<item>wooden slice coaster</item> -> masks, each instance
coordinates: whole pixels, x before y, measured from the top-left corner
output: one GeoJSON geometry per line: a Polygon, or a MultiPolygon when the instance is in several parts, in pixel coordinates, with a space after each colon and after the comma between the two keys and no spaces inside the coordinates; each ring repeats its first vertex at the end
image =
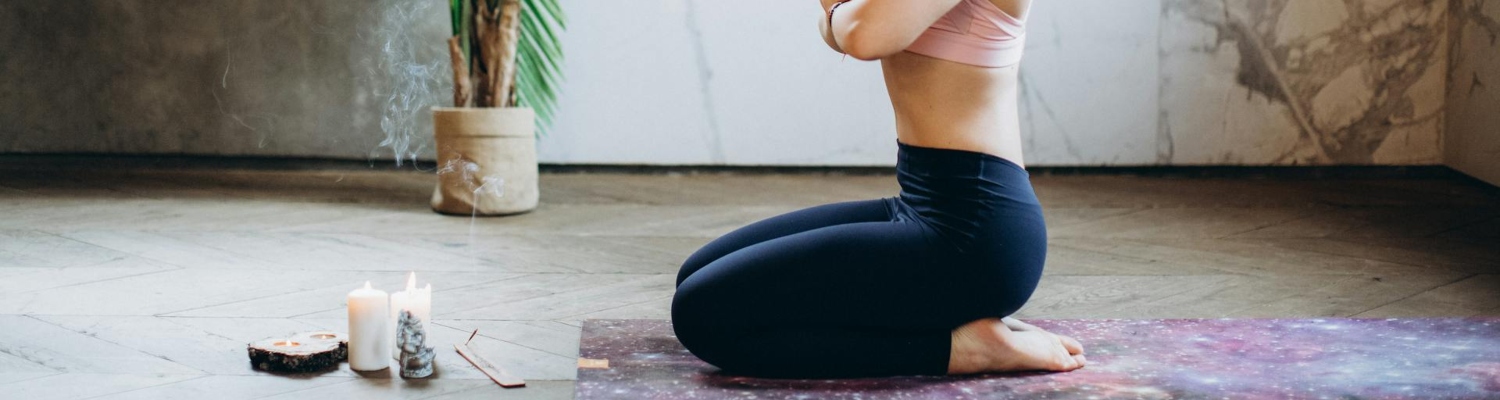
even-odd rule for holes
{"type": "MultiPolygon", "coordinates": [[[[340,361],[340,342],[330,340],[308,341],[300,341],[294,338],[274,338],[252,342],[247,346],[248,352],[253,368],[260,370],[278,372],[312,372],[336,368],[340,361]]],[[[341,352],[346,355],[347,351],[341,352]]]]}

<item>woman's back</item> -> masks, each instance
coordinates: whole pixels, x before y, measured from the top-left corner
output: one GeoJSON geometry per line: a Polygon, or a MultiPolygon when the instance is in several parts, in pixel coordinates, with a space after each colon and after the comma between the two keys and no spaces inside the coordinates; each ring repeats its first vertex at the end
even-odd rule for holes
{"type": "MultiPolygon", "coordinates": [[[[947,56],[941,50],[949,49],[932,43],[930,36],[941,33],[945,42],[949,40],[953,14],[991,12],[1023,16],[1030,0],[1001,0],[991,4],[996,7],[986,10],[956,10],[918,40],[918,46],[882,59],[885,82],[896,114],[898,138],[901,142],[918,146],[976,151],[996,155],[1019,164],[1023,164],[1018,116],[1018,77],[1019,45],[1024,39],[1024,32],[1013,32],[1018,26],[1001,26],[1010,32],[986,32],[989,38],[958,38],[972,41],[989,40],[996,56],[946,57],[954,60],[936,58],[947,56]],[[1010,62],[1007,66],[973,65],[964,62],[983,64],[990,62],[1010,62]],[[1005,49],[1009,45],[1017,48],[1005,49]]],[[[986,2],[990,0],[964,0],[958,7],[979,7],[970,2],[986,2]]],[[[980,20],[965,29],[983,29],[985,21],[980,20]]],[[[1000,24],[1017,25],[1024,19],[1017,17],[1000,24]]]]}

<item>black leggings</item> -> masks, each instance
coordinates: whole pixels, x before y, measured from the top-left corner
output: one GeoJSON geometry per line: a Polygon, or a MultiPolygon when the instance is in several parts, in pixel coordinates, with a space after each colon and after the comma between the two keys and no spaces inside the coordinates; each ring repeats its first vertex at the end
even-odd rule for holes
{"type": "Polygon", "coordinates": [[[898,160],[899,197],[823,205],[760,221],[718,238],[689,257],[679,273],[671,312],[677,338],[696,356],[730,373],[766,377],[807,378],[946,374],[952,329],[976,319],[1011,315],[1030,297],[1041,275],[1046,251],[1046,235],[1041,210],[1024,169],[990,154],[900,145],[898,160]]]}

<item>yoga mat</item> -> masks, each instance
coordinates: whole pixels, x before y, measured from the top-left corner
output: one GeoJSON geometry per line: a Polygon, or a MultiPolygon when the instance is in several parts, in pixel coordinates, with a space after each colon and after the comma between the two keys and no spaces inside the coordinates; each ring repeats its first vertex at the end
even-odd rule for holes
{"type": "Polygon", "coordinates": [[[1086,347],[1089,365],[1075,372],[1047,374],[1037,373],[951,377],[902,377],[842,380],[772,380],[725,375],[687,352],[674,337],[668,320],[586,320],[583,326],[576,399],[665,399],[776,398],[842,399],[929,398],[1225,398],[1252,399],[1313,398],[1500,398],[1500,319],[1176,319],[1170,320],[1028,320],[1046,330],[1077,337],[1086,347]]]}

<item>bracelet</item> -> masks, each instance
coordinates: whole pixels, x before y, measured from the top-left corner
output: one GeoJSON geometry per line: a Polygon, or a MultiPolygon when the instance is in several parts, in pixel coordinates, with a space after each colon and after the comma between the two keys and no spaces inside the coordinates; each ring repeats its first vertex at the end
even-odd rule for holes
{"type": "Polygon", "coordinates": [[[841,0],[831,5],[828,11],[828,26],[831,32],[833,28],[833,21],[834,11],[840,6],[850,1],[851,0],[841,0]]]}

